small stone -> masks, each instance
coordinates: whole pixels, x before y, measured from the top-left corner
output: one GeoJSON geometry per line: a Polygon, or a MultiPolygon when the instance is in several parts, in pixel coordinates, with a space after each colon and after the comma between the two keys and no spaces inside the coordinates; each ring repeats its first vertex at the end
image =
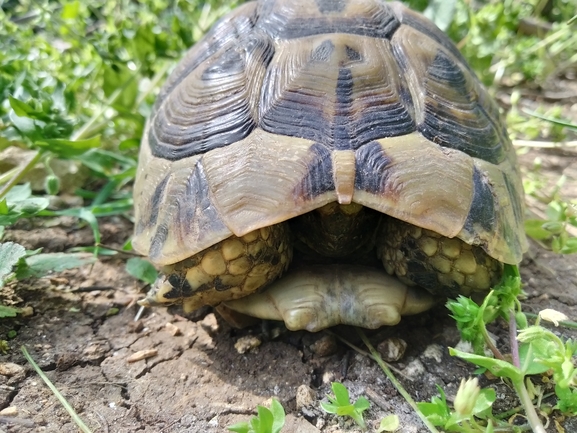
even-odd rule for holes
{"type": "Polygon", "coordinates": [[[388,362],[395,362],[400,360],[403,356],[405,352],[407,347],[407,343],[403,340],[399,338],[395,337],[390,337],[381,342],[377,347],[378,352],[380,353],[383,359],[388,362]]]}
{"type": "Polygon", "coordinates": [[[298,387],[296,394],[296,406],[298,411],[305,407],[311,406],[315,402],[316,398],[316,393],[307,385],[303,384],[298,387]]]}
{"type": "Polygon", "coordinates": [[[155,349],[148,349],[146,350],[142,350],[135,353],[131,355],[127,358],[127,362],[131,363],[150,358],[156,356],[159,352],[155,349]]]}
{"type": "Polygon", "coordinates": [[[403,371],[407,378],[414,380],[421,379],[425,373],[425,369],[422,363],[417,359],[415,359],[409,363],[403,371]]]}
{"type": "Polygon", "coordinates": [[[34,310],[33,307],[29,306],[26,306],[20,309],[20,313],[21,317],[28,317],[33,315],[34,314],[34,310]]]}
{"type": "Polygon", "coordinates": [[[2,416],[13,417],[18,415],[18,411],[17,407],[13,406],[10,406],[5,408],[0,411],[0,416],[2,416]]]}
{"type": "Polygon", "coordinates": [[[253,335],[248,335],[242,337],[238,339],[234,346],[239,354],[243,354],[253,350],[260,346],[262,344],[262,340],[258,337],[253,335]]]}
{"type": "Polygon", "coordinates": [[[311,351],[320,357],[329,356],[335,353],[338,348],[336,340],[334,336],[328,335],[324,335],[313,343],[310,347],[311,351]]]}
{"type": "Polygon", "coordinates": [[[200,322],[202,328],[208,333],[212,335],[216,334],[219,330],[219,326],[216,317],[213,313],[209,313],[211,314],[206,315],[204,319],[200,322]]]}
{"type": "Polygon", "coordinates": [[[437,363],[441,363],[442,362],[443,354],[443,347],[437,344],[430,344],[425,350],[422,354],[422,358],[432,359],[436,361],[437,363]]]}
{"type": "Polygon", "coordinates": [[[218,416],[214,416],[208,423],[208,425],[211,427],[218,427],[219,425],[218,416]]]}
{"type": "Polygon", "coordinates": [[[179,335],[181,333],[180,328],[172,323],[169,322],[165,324],[165,328],[170,335],[175,336],[179,335]]]}
{"type": "Polygon", "coordinates": [[[13,363],[8,362],[4,363],[0,363],[0,375],[5,376],[11,377],[15,376],[24,375],[25,373],[25,369],[21,366],[17,364],[13,363]]]}

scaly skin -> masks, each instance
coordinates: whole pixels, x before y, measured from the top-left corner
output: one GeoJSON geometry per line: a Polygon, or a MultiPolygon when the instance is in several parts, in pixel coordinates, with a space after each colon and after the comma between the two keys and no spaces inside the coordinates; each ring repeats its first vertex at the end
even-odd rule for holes
{"type": "Polygon", "coordinates": [[[457,238],[447,238],[429,230],[420,228],[383,215],[382,227],[377,237],[377,253],[388,274],[396,276],[405,283],[422,287],[436,295],[443,296],[470,295],[474,292],[487,291],[501,279],[503,268],[501,263],[487,255],[480,247],[469,245],[457,238]]]}
{"type": "Polygon", "coordinates": [[[163,268],[162,273],[144,303],[151,305],[183,302],[185,311],[190,311],[205,305],[216,305],[223,301],[247,296],[277,278],[287,269],[292,257],[292,247],[289,241],[291,237],[285,223],[259,229],[240,237],[233,236],[185,260],[163,268]]]}

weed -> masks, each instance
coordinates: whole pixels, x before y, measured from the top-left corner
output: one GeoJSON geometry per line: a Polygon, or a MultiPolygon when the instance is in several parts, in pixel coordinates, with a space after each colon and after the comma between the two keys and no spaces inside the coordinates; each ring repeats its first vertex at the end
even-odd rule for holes
{"type": "Polygon", "coordinates": [[[270,409],[263,406],[257,406],[257,411],[258,415],[254,417],[248,422],[241,422],[227,427],[228,430],[239,433],[279,433],[282,429],[285,423],[285,414],[284,409],[277,399],[273,398],[272,400],[270,409]]]}
{"type": "Polygon", "coordinates": [[[351,403],[348,389],[342,384],[338,382],[333,382],[331,386],[334,396],[328,395],[329,403],[321,402],[321,406],[326,412],[340,416],[350,416],[364,431],[366,428],[366,424],[363,418],[363,412],[369,408],[370,404],[366,398],[362,396],[357,399],[354,403],[351,403]]]}

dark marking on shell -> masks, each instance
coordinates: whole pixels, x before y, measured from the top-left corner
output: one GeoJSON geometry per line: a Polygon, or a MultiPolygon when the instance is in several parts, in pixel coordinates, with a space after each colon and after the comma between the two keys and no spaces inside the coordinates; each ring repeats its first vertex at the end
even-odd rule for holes
{"type": "Polygon", "coordinates": [[[311,55],[311,60],[317,62],[328,62],[333,54],[335,47],[331,40],[325,40],[317,47],[313,51],[311,55]]]}
{"type": "Polygon", "coordinates": [[[332,135],[334,141],[333,146],[335,150],[349,150],[356,147],[353,141],[356,141],[356,137],[351,134],[351,123],[352,99],[354,84],[352,72],[349,68],[340,68],[336,85],[336,94],[335,115],[331,122],[333,131],[332,135]]]}
{"type": "Polygon", "coordinates": [[[477,167],[474,167],[473,178],[474,189],[472,202],[470,210],[464,225],[463,229],[470,233],[476,233],[478,230],[474,227],[478,225],[488,232],[494,231],[495,217],[495,205],[493,192],[489,183],[483,174],[479,171],[477,167]]]}
{"type": "Polygon", "coordinates": [[[204,70],[196,73],[201,81],[194,82],[175,88],[170,100],[159,107],[153,116],[148,133],[149,145],[154,156],[170,160],[176,160],[202,153],[237,142],[245,138],[253,131],[257,124],[252,115],[251,99],[247,97],[246,92],[260,92],[260,81],[255,89],[251,70],[266,68],[274,56],[274,44],[263,32],[254,32],[244,36],[233,45],[221,50],[203,64],[204,70]]]}
{"type": "Polygon", "coordinates": [[[152,260],[157,257],[162,257],[162,249],[165,243],[168,236],[168,227],[164,223],[160,223],[157,227],[156,231],[152,238],[149,251],[149,256],[152,260]]]}
{"type": "Polygon", "coordinates": [[[524,217],[524,213],[522,203],[520,199],[523,195],[523,193],[517,190],[515,184],[511,182],[511,177],[510,179],[509,173],[505,173],[504,179],[507,190],[511,198],[511,203],[513,210],[514,216],[516,221],[523,221],[524,217]]]}
{"type": "Polygon", "coordinates": [[[179,211],[175,227],[180,227],[184,232],[182,236],[186,238],[189,232],[195,230],[200,233],[222,232],[226,227],[222,219],[210,197],[208,182],[204,168],[202,158],[196,162],[194,170],[188,178],[185,197],[178,201],[179,211]],[[192,221],[196,221],[198,227],[193,229],[190,223],[192,221]]]}
{"type": "Polygon", "coordinates": [[[147,225],[151,225],[151,226],[156,224],[160,209],[160,205],[163,200],[165,194],[165,190],[169,180],[170,175],[166,175],[157,185],[153,194],[150,201],[150,218],[147,225]]]}
{"type": "Polygon", "coordinates": [[[361,55],[358,51],[353,48],[349,46],[345,46],[346,51],[346,54],[349,61],[354,62],[360,61],[362,60],[362,56],[361,55]]]}
{"type": "Polygon", "coordinates": [[[309,200],[325,192],[334,190],[333,173],[331,156],[331,152],[324,146],[315,142],[311,147],[310,152],[314,155],[308,167],[308,172],[294,192],[294,196],[304,198],[309,200]]]}
{"type": "Polygon", "coordinates": [[[388,175],[388,167],[391,161],[385,154],[380,144],[376,142],[371,142],[358,149],[355,153],[356,166],[355,179],[355,189],[369,192],[375,194],[379,194],[386,190],[386,186],[388,175]]]}
{"type": "Polygon", "coordinates": [[[445,147],[456,149],[474,157],[498,164],[506,157],[502,143],[505,138],[500,137],[499,131],[501,127],[496,123],[479,102],[476,90],[461,67],[443,51],[438,51],[434,60],[427,70],[428,74],[424,84],[426,91],[424,121],[418,128],[426,138],[445,147]]]}
{"type": "Polygon", "coordinates": [[[338,13],[342,12],[345,8],[348,2],[347,0],[315,0],[315,4],[316,4],[319,11],[323,14],[338,13]]]}

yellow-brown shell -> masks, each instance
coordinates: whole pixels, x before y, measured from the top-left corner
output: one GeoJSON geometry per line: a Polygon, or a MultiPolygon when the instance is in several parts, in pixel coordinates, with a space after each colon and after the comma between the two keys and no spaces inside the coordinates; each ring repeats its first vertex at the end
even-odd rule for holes
{"type": "Polygon", "coordinates": [[[523,211],[522,187],[516,157],[497,107],[450,40],[428,20],[399,4],[373,0],[265,0],[245,4],[223,18],[192,48],[171,75],[160,94],[144,134],[134,192],[136,224],[133,247],[159,265],[174,264],[233,235],[238,236],[300,215],[334,201],[361,204],[409,223],[481,247],[492,257],[504,263],[518,264],[527,245],[522,227],[523,211]]]}

